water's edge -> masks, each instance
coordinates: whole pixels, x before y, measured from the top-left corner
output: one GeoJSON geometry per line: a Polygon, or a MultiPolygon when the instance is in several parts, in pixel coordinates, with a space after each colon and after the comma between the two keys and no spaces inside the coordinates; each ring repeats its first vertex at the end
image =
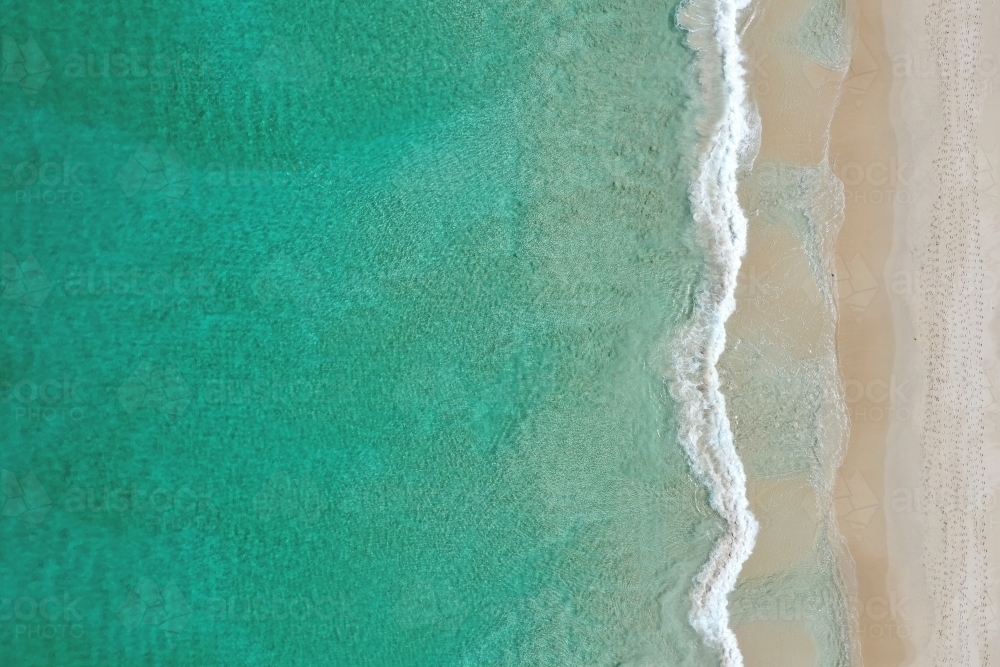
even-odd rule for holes
{"type": "Polygon", "coordinates": [[[703,94],[703,114],[698,127],[702,139],[689,193],[698,235],[706,253],[708,273],[702,292],[695,297],[695,311],[672,345],[670,368],[665,369],[679,407],[679,437],[695,474],[708,490],[710,503],[725,523],[725,530],[696,578],[691,591],[689,621],[707,644],[719,653],[723,667],[742,667],[743,659],[729,621],[727,597],[733,589],[742,566],[752,552],[758,528],[747,499],[745,469],[736,451],[716,365],[725,347],[725,323],[735,309],[736,279],[746,247],[747,219],[737,198],[738,174],[752,162],[759,142],[759,123],[748,101],[738,25],[749,0],[691,0],[678,11],[677,22],[687,33],[687,45],[697,53],[697,71],[703,94]]]}

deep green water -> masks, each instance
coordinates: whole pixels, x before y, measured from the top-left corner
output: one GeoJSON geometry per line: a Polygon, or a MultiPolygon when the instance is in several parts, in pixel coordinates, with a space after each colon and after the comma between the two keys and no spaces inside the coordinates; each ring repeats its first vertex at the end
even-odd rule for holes
{"type": "Polygon", "coordinates": [[[674,25],[675,2],[399,2],[149,3],[7,2],[0,7],[5,72],[0,88],[0,248],[4,253],[0,369],[4,516],[0,517],[0,652],[3,664],[20,666],[129,665],[567,665],[714,664],[686,622],[688,588],[720,528],[677,445],[670,400],[654,365],[671,333],[688,317],[701,263],[686,199],[696,90],[691,55],[674,25]]]}

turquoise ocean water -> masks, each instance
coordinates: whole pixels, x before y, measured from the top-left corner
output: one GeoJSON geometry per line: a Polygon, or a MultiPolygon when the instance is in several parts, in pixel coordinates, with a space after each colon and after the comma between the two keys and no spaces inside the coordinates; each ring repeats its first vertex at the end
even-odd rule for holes
{"type": "Polygon", "coordinates": [[[0,524],[0,652],[11,665],[712,665],[718,660],[688,624],[688,591],[723,527],[678,445],[676,407],[660,372],[664,344],[692,317],[695,295],[708,279],[688,200],[699,100],[693,54],[676,24],[676,2],[379,2],[143,3],[127,0],[115,4],[4,2],[0,208],[4,285],[0,303],[4,506],[0,524]]]}

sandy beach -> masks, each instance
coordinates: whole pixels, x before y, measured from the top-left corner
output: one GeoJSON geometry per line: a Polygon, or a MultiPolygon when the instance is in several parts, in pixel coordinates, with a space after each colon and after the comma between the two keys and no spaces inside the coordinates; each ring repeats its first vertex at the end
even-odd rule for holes
{"type": "Polygon", "coordinates": [[[898,380],[893,371],[894,326],[884,274],[892,243],[894,208],[907,199],[906,186],[913,173],[909,165],[898,160],[895,135],[889,116],[892,65],[885,45],[881,1],[861,0],[857,3],[853,59],[831,129],[831,167],[844,184],[844,221],[835,246],[839,303],[837,351],[851,431],[835,490],[835,502],[841,530],[852,563],[855,580],[855,632],[864,666],[900,665],[905,656],[905,639],[908,633],[898,597],[888,584],[888,553],[885,509],[885,440],[894,411],[905,411],[898,398],[907,394],[911,383],[898,380]]]}
{"type": "MultiPolygon", "coordinates": [[[[761,2],[744,39],[763,138],[757,164],[744,181],[743,201],[752,222],[736,312],[727,328],[736,348],[752,345],[757,361],[785,365],[824,358],[827,313],[809,282],[803,264],[812,258],[801,235],[782,222],[782,200],[761,185],[761,173],[822,167],[827,162],[843,187],[842,217],[832,224],[833,279],[836,283],[835,358],[849,425],[832,490],[841,549],[835,549],[847,599],[852,663],[873,667],[904,665],[984,665],[998,652],[1000,581],[995,554],[1000,553],[998,399],[997,323],[993,317],[1000,288],[1000,253],[997,198],[1000,190],[1000,126],[986,120],[996,117],[1000,15],[997,8],[973,4],[859,0],[849,7],[852,51],[847,71],[826,68],[788,46],[796,24],[805,21],[799,3],[761,2]]],[[[762,525],[757,547],[740,576],[744,589],[803,568],[822,543],[824,487],[801,470],[781,470],[755,430],[738,382],[731,382],[736,440],[747,466],[751,506],[762,525]]],[[[817,628],[800,608],[772,617],[734,625],[748,666],[822,664],[817,628]]],[[[732,351],[721,366],[735,379],[748,354],[732,351]]]]}
{"type": "MultiPolygon", "coordinates": [[[[998,11],[980,17],[978,5],[912,5],[893,0],[858,0],[848,8],[852,50],[847,71],[822,66],[787,45],[805,10],[797,3],[760,2],[745,38],[750,78],[761,117],[762,141],[757,165],[745,181],[743,200],[752,223],[736,312],[727,328],[730,336],[755,347],[759,359],[783,364],[824,357],[828,314],[810,288],[801,267],[811,258],[800,235],[780,223],[780,207],[760,207],[760,174],[769,169],[819,168],[826,162],[843,186],[842,216],[829,236],[837,298],[834,354],[849,425],[832,490],[839,536],[838,563],[849,605],[850,661],[868,666],[986,664],[997,648],[1000,578],[987,552],[1000,553],[996,492],[1000,471],[997,429],[996,323],[990,324],[998,290],[997,197],[1000,188],[999,129],[978,121],[991,117],[997,98],[998,11]]],[[[799,569],[822,542],[824,487],[802,471],[782,471],[758,462],[768,460],[735,396],[733,406],[737,442],[747,466],[751,507],[762,524],[757,547],[740,576],[744,586],[799,569]]],[[[775,619],[755,619],[735,627],[747,666],[819,664],[816,629],[800,609],[775,619]]],[[[739,367],[735,351],[727,358],[731,370],[739,367]]]]}
{"type": "Polygon", "coordinates": [[[892,55],[891,120],[897,138],[896,161],[908,169],[895,204],[891,255],[883,273],[896,336],[891,376],[900,390],[892,397],[880,510],[887,528],[887,589],[897,605],[886,620],[900,634],[907,665],[986,665],[997,651],[996,582],[995,556],[998,546],[996,488],[1000,465],[996,433],[996,339],[993,313],[996,299],[996,169],[997,125],[986,121],[996,110],[997,8],[978,3],[908,4],[885,0],[886,46],[892,55]]]}
{"type": "Polygon", "coordinates": [[[996,524],[996,437],[985,416],[995,411],[995,399],[985,369],[997,366],[987,327],[995,284],[988,254],[995,235],[995,195],[984,194],[992,186],[996,132],[979,126],[981,104],[990,102],[995,66],[983,53],[996,53],[995,19],[981,20],[976,6],[859,0],[852,65],[831,129],[831,164],[845,186],[845,216],[836,247],[840,309],[837,348],[851,428],[836,493],[837,513],[856,576],[856,631],[864,666],[987,664],[996,633],[995,598],[987,555],[996,524]]]}
{"type": "Polygon", "coordinates": [[[772,667],[837,664],[854,658],[849,635],[842,633],[850,624],[843,601],[853,596],[837,563],[846,562],[829,499],[846,430],[836,391],[839,386],[834,337],[836,310],[832,245],[840,224],[841,206],[839,185],[829,167],[829,129],[847,70],[849,51],[836,34],[818,45],[806,28],[816,17],[813,2],[767,0],[754,4],[754,15],[743,36],[749,82],[760,117],[761,143],[754,167],[741,181],[741,200],[749,220],[748,245],[740,272],[736,311],[727,324],[728,348],[720,363],[737,448],[747,470],[748,498],[761,527],[754,551],[744,566],[732,600],[733,624],[746,667],[772,667]]]}

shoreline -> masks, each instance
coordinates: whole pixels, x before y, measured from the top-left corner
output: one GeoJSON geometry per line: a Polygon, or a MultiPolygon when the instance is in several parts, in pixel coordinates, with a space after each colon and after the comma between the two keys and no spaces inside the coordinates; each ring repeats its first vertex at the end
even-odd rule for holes
{"type": "Polygon", "coordinates": [[[738,452],[747,472],[748,500],[760,524],[756,547],[745,564],[732,599],[733,624],[746,667],[834,666],[856,661],[849,631],[850,576],[842,576],[841,546],[832,504],[834,474],[841,458],[846,428],[841,402],[835,343],[836,311],[833,244],[842,220],[842,187],[829,166],[829,132],[851,56],[845,38],[853,23],[834,6],[803,0],[758,2],[743,35],[749,81],[761,123],[759,158],[740,182],[740,199],[750,221],[746,253],[740,271],[736,311],[727,324],[727,349],[720,364],[738,452]]]}
{"type": "Polygon", "coordinates": [[[1000,552],[1000,469],[1000,363],[996,349],[1000,327],[991,314],[1000,303],[1000,129],[979,128],[999,105],[1000,9],[989,6],[986,38],[978,0],[967,6],[951,0],[926,0],[916,9],[897,0],[853,0],[848,6],[844,33],[853,37],[842,66],[833,61],[830,41],[812,45],[808,29],[822,3],[761,0],[744,32],[748,84],[761,121],[758,159],[740,180],[740,202],[748,217],[747,251],[740,268],[735,311],[726,326],[727,347],[719,366],[736,445],[747,475],[747,498],[761,528],[732,595],[732,625],[746,666],[854,664],[869,667],[987,663],[1000,641],[1000,571],[988,554],[1000,552]]]}
{"type": "Polygon", "coordinates": [[[736,450],[717,364],[726,347],[726,324],[736,307],[734,296],[741,259],[746,247],[748,221],[736,196],[740,163],[753,153],[754,129],[741,59],[739,22],[750,0],[729,0],[720,4],[691,2],[682,6],[676,20],[686,31],[686,43],[696,54],[695,64],[702,87],[706,111],[700,120],[697,164],[688,197],[709,268],[721,288],[709,287],[694,297],[694,317],[678,334],[667,374],[680,400],[681,443],[694,473],[707,491],[710,505],[724,522],[726,527],[713,546],[707,562],[700,569],[689,592],[689,622],[707,645],[718,653],[722,667],[743,667],[738,640],[731,627],[728,600],[744,563],[752,553],[759,526],[749,509],[744,468],[736,450]]]}

